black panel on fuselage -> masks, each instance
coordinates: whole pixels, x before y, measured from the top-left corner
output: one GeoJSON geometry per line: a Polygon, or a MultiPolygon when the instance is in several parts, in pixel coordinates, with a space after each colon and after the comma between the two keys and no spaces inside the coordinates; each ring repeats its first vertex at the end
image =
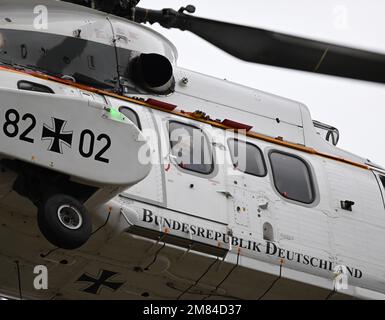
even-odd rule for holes
{"type": "Polygon", "coordinates": [[[116,87],[118,79],[118,71],[115,48],[111,46],[83,39],[48,33],[22,30],[18,30],[0,29],[3,40],[3,46],[0,52],[0,60],[7,63],[16,64],[33,67],[53,75],[59,76],[66,75],[74,77],[77,82],[105,89],[112,89],[116,87]]]}

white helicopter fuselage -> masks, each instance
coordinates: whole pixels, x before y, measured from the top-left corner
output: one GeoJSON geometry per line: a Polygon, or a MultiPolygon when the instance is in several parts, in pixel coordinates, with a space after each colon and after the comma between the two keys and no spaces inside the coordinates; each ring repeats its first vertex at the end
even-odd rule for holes
{"type": "MultiPolygon", "coordinates": [[[[31,202],[13,191],[14,173],[4,169],[0,174],[0,292],[17,297],[20,278],[17,274],[15,260],[22,266],[23,296],[31,298],[128,298],[207,299],[348,298],[385,299],[385,277],[383,273],[385,250],[383,243],[385,228],[385,171],[367,160],[340,149],[324,139],[314,123],[306,106],[298,102],[177,67],[175,49],[169,42],[145,28],[126,22],[118,27],[121,19],[109,17],[109,23],[127,37],[119,45],[134,50],[160,53],[168,57],[174,68],[175,89],[170,95],[130,94],[119,95],[33,72],[0,68],[1,118],[0,123],[3,128],[7,110],[11,107],[23,114],[29,112],[42,122],[48,121],[58,111],[44,111],[46,119],[39,119],[43,112],[36,106],[57,104],[58,109],[80,105],[79,110],[107,121],[106,110],[119,110],[126,116],[118,119],[130,127],[129,143],[112,141],[112,146],[120,146],[125,163],[118,162],[119,150],[112,150],[112,161],[103,168],[90,161],[71,167],[79,159],[76,148],[62,150],[62,158],[46,159],[47,146],[37,131],[34,145],[28,150],[28,142],[2,135],[2,147],[6,141],[9,150],[1,149],[2,157],[18,159],[32,164],[41,158],[54,170],[59,167],[74,179],[101,188],[84,203],[92,216],[94,232],[87,244],[75,251],[55,249],[40,235],[35,222],[35,209],[31,202]],[[210,171],[184,165],[173,152],[170,137],[174,125],[193,129],[201,133],[211,156],[210,171]],[[245,154],[259,161],[254,173],[238,169],[229,146],[234,139],[249,146],[245,154]],[[50,278],[48,290],[36,290],[33,286],[33,270],[36,265],[47,265],[50,278]],[[131,147],[138,156],[142,145],[148,145],[150,165],[137,165],[138,159],[130,158],[125,152],[131,147]],[[26,91],[17,86],[20,80],[50,88],[54,94],[26,91]],[[292,181],[286,181],[292,171],[299,174],[292,181]],[[296,184],[308,195],[297,194],[296,184]],[[89,289],[104,276],[105,281],[89,289]],[[145,139],[146,143],[133,143],[145,139]]],[[[80,12],[81,19],[73,19],[73,29],[58,24],[48,32],[73,37],[73,30],[83,28],[90,41],[112,43],[110,38],[97,39],[93,36],[106,26],[105,14],[100,13],[84,18],[84,12],[80,12]]],[[[73,111],[69,116],[62,110],[60,116],[75,134],[87,127],[87,120],[73,111]]],[[[7,25],[0,28],[16,30],[29,28],[25,20],[17,26],[7,25]]],[[[27,18],[16,7],[14,20],[27,18]]]]}

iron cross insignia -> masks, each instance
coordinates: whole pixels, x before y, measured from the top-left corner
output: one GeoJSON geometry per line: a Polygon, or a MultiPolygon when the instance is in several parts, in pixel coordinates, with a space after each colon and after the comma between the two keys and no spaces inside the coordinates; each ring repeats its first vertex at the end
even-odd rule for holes
{"type": "Polygon", "coordinates": [[[42,140],[49,140],[52,142],[47,150],[58,153],[63,153],[62,148],[62,144],[64,144],[71,148],[73,136],[73,131],[64,131],[64,128],[67,122],[67,121],[55,118],[52,118],[53,127],[49,127],[48,125],[44,124],[42,134],[42,140]]]}
{"type": "Polygon", "coordinates": [[[106,281],[116,275],[118,274],[115,272],[110,271],[106,270],[101,270],[96,278],[93,277],[86,273],[80,276],[80,278],[75,282],[87,282],[92,283],[90,286],[82,290],[82,291],[93,294],[98,294],[101,288],[102,287],[106,287],[114,291],[118,290],[125,282],[116,282],[106,281]]]}

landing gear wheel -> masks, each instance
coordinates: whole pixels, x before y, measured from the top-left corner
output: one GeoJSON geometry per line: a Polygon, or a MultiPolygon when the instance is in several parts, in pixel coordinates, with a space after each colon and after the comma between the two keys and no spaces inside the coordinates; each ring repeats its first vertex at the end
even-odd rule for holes
{"type": "Polygon", "coordinates": [[[62,194],[57,194],[52,196],[42,203],[38,211],[38,224],[42,233],[49,242],[58,247],[65,249],[76,249],[83,245],[90,238],[92,230],[92,224],[86,209],[78,200],[70,196],[62,194]]]}

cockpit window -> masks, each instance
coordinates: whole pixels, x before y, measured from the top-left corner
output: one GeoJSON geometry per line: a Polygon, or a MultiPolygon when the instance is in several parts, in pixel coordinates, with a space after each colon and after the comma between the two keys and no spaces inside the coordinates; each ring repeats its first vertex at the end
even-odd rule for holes
{"type": "Polygon", "coordinates": [[[120,112],[125,116],[132,122],[141,130],[141,124],[138,116],[137,113],[130,108],[123,106],[119,108],[119,112],[120,112]]]}
{"type": "Polygon", "coordinates": [[[18,89],[22,90],[31,91],[37,92],[54,94],[54,91],[50,88],[47,86],[46,86],[36,83],[33,82],[22,80],[17,83],[18,89]]]}

